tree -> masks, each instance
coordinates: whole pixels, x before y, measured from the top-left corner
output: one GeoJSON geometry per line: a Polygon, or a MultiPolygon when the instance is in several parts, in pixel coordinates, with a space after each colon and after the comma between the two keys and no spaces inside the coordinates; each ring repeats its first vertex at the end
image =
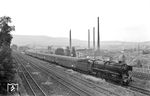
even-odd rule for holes
{"type": "Polygon", "coordinates": [[[55,54],[58,55],[65,55],[64,50],[63,48],[58,48],[55,50],[55,54]]]}
{"type": "Polygon", "coordinates": [[[15,44],[14,43],[11,47],[12,50],[17,50],[18,48],[19,47],[15,44]]]}
{"type": "Polygon", "coordinates": [[[75,47],[72,47],[72,57],[76,57],[76,52],[75,47]]]}
{"type": "Polygon", "coordinates": [[[67,46],[65,50],[66,56],[71,56],[70,48],[67,46]]]}
{"type": "Polygon", "coordinates": [[[4,94],[7,93],[7,83],[13,81],[15,75],[13,74],[15,74],[14,67],[12,59],[11,54],[10,44],[12,39],[12,34],[11,36],[10,32],[15,30],[15,27],[14,26],[10,26],[9,23],[11,23],[11,18],[7,16],[2,16],[4,17],[0,17],[0,94],[4,94]]]}
{"type": "Polygon", "coordinates": [[[51,51],[52,50],[52,46],[48,46],[48,50],[51,51]]]}
{"type": "Polygon", "coordinates": [[[1,47],[3,43],[4,44],[8,46],[10,46],[11,41],[12,37],[10,33],[10,32],[15,30],[15,27],[14,26],[10,26],[7,24],[11,23],[11,18],[10,17],[4,16],[5,17],[0,17],[0,45],[1,47]]]}
{"type": "Polygon", "coordinates": [[[48,53],[53,54],[54,54],[53,50],[53,46],[51,45],[52,46],[48,46],[47,51],[48,49],[48,53]]]}
{"type": "Polygon", "coordinates": [[[142,50],[142,54],[150,54],[150,50],[142,50]]]}

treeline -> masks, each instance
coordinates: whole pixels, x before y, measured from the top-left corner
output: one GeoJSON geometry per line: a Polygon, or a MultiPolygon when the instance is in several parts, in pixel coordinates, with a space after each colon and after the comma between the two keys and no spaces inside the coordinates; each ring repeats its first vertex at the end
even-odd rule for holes
{"type": "Polygon", "coordinates": [[[66,49],[61,48],[57,48],[55,51],[55,54],[58,55],[62,55],[69,56],[76,57],[76,52],[75,47],[71,47],[73,48],[71,49],[68,47],[66,47],[66,49]]]}
{"type": "Polygon", "coordinates": [[[31,49],[27,46],[17,46],[16,44],[12,44],[11,47],[12,50],[15,50],[23,52],[29,49],[31,49]]]}
{"type": "MultiPolygon", "coordinates": [[[[62,55],[76,57],[76,51],[75,47],[73,47],[70,49],[71,48],[67,46],[64,50],[64,48],[59,48],[53,49],[52,46],[48,46],[47,49],[47,51],[44,51],[44,48],[42,51],[45,53],[54,54],[58,55],[62,55]]],[[[26,50],[33,49],[27,46],[19,46],[15,44],[12,44],[11,47],[12,50],[17,50],[18,51],[25,52],[26,50]]]]}
{"type": "Polygon", "coordinates": [[[7,94],[7,85],[8,83],[12,83],[14,79],[15,75],[14,76],[15,72],[14,68],[15,66],[14,67],[11,54],[11,50],[10,46],[12,38],[12,34],[11,36],[10,32],[15,30],[15,27],[13,26],[8,25],[11,23],[11,18],[7,16],[2,16],[4,17],[0,17],[0,94],[7,94]]]}

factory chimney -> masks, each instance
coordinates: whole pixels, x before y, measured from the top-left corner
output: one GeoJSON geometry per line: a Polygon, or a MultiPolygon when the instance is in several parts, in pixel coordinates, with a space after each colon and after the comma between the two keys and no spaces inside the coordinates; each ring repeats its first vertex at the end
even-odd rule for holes
{"type": "Polygon", "coordinates": [[[100,40],[99,27],[99,16],[98,19],[98,23],[97,21],[98,25],[97,28],[98,26],[98,34],[97,45],[97,49],[100,50],[100,40]]]}
{"type": "Polygon", "coordinates": [[[71,39],[72,41],[71,36],[71,30],[70,28],[69,40],[69,46],[71,51],[72,46],[72,42],[71,39]]]}
{"type": "Polygon", "coordinates": [[[95,27],[93,27],[93,48],[95,51],[95,27]]]}
{"type": "Polygon", "coordinates": [[[88,28],[88,49],[90,49],[90,30],[88,28]]]}

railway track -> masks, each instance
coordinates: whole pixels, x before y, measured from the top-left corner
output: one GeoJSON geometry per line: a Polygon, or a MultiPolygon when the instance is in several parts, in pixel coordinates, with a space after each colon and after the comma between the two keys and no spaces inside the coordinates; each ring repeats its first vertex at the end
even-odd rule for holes
{"type": "Polygon", "coordinates": [[[20,65],[20,69],[21,73],[20,71],[19,73],[22,79],[23,78],[24,79],[26,83],[29,87],[26,87],[28,92],[28,95],[31,96],[48,96],[46,94],[42,89],[37,83],[32,76],[27,70],[23,64],[21,64],[23,63],[19,61],[18,57],[15,57],[15,59],[18,65],[19,63],[20,65]]]}
{"type": "MultiPolygon", "coordinates": [[[[130,85],[129,87],[121,86],[129,89],[126,90],[129,90],[130,92],[130,90],[134,92],[139,92],[146,95],[150,96],[150,91],[144,89],[137,86],[130,85]]],[[[97,89],[95,90],[98,90],[102,88],[100,86],[93,83],[96,87],[92,87],[95,88],[97,89]]],[[[76,80],[77,80],[82,79],[77,77],[76,77],[72,75],[71,76],[76,80]],[[79,79],[77,79],[77,78],[78,78],[79,79]]],[[[91,83],[93,82],[89,82],[85,80],[84,80],[83,84],[86,83],[91,83]]],[[[102,92],[102,93],[109,90],[105,89],[103,90],[106,90],[102,92]]],[[[112,93],[113,95],[113,92],[109,92],[112,93]]],[[[116,85],[118,85],[117,83],[116,85]]]]}
{"type": "MultiPolygon", "coordinates": [[[[77,94],[79,96],[90,96],[94,95],[92,94],[91,93],[80,88],[78,87],[80,86],[73,85],[72,82],[68,82],[64,79],[61,79],[63,78],[57,75],[59,74],[50,73],[46,71],[44,71],[46,70],[38,67],[40,66],[36,66],[36,69],[38,69],[43,72],[48,74],[49,75],[50,75],[56,80],[63,85],[68,88],[73,92],[77,94]]],[[[28,63],[27,60],[22,57],[22,58],[21,57],[20,55],[19,58],[19,59],[23,59],[25,60],[21,60],[25,62],[23,62],[21,63],[27,64],[28,63]]],[[[33,66],[36,64],[32,65],[33,66]]]]}
{"type": "MultiPolygon", "coordinates": [[[[76,76],[69,74],[68,73],[69,77],[70,77],[74,79],[74,80],[83,84],[86,86],[95,90],[98,92],[105,94],[109,96],[109,95],[114,96],[121,96],[119,94],[115,93],[104,88],[103,87],[96,84],[88,81],[82,78],[80,78],[76,76]]],[[[59,71],[60,72],[62,71],[57,69],[58,68],[52,68],[59,71]]],[[[51,69],[50,68],[50,67],[47,66],[47,68],[51,69]]],[[[67,74],[67,73],[66,72],[66,74],[67,74]]]]}
{"type": "MultiPolygon", "coordinates": [[[[134,84],[135,85],[131,84],[127,85],[129,86],[122,86],[123,87],[127,89],[127,90],[131,90],[135,92],[139,92],[147,96],[150,96],[150,91],[142,88],[134,84]]],[[[120,86],[120,85],[114,82],[109,82],[111,83],[115,85],[116,85],[120,86]]]]}
{"type": "MultiPolygon", "coordinates": [[[[114,95],[114,92],[108,91],[107,89],[101,88],[101,86],[94,84],[96,83],[90,82],[89,82],[78,77],[70,74],[70,77],[79,82],[83,81],[82,82],[82,84],[83,84],[91,88],[93,88],[93,89],[106,95],[108,96],[112,95],[110,96],[122,96],[120,95],[115,93],[114,95]]],[[[134,86],[130,86],[130,89],[128,86],[128,89],[135,91],[133,92],[137,91],[135,92],[140,92],[141,93],[149,96],[150,94],[150,92],[141,88],[136,87],[134,86]]],[[[35,61],[30,60],[32,58],[25,58],[28,59],[28,63],[29,62],[32,64],[34,64],[32,65],[36,67],[36,65],[33,63],[37,62],[35,58],[35,61]]],[[[40,68],[38,66],[40,66],[37,64],[38,65],[37,67],[39,68],[39,70],[45,70],[46,72],[45,67],[44,69],[40,69],[42,68],[46,66],[42,66],[40,68]]],[[[50,65],[49,67],[47,66],[46,65],[47,70],[51,69],[50,68],[50,65]]],[[[20,56],[23,57],[21,58],[25,60],[24,56],[20,56]]],[[[93,96],[95,95],[90,95],[93,96]]],[[[83,96],[82,94],[81,96],[83,96]]]]}
{"type": "MultiPolygon", "coordinates": [[[[136,85],[133,85],[131,84],[127,86],[121,86],[128,89],[126,90],[131,90],[135,92],[139,92],[147,96],[150,96],[150,91],[142,88],[136,85]]],[[[113,84],[120,86],[118,84],[113,82],[113,84]]],[[[112,83],[112,82],[111,81],[111,83],[112,83]]]]}
{"type": "Polygon", "coordinates": [[[72,83],[72,81],[69,81],[65,79],[61,79],[64,78],[59,75],[58,77],[58,75],[59,73],[56,74],[56,69],[55,72],[51,72],[47,70],[44,69],[46,68],[39,68],[38,66],[32,65],[33,66],[37,68],[41,71],[49,75],[52,74],[51,77],[52,75],[54,79],[55,79],[60,83],[66,87],[67,87],[77,94],[77,95],[82,96],[92,96],[93,94],[87,91],[82,88],[81,88],[78,86],[72,83]],[[54,76],[55,76],[55,77],[54,78],[54,76]]]}
{"type": "MultiPolygon", "coordinates": [[[[72,78],[76,81],[81,83],[90,88],[91,88],[96,91],[100,93],[102,93],[108,96],[120,96],[121,94],[116,93],[107,89],[108,88],[103,88],[103,87],[92,82],[90,82],[82,78],[80,78],[76,76],[69,74],[68,74],[70,79],[70,76],[72,78]]],[[[52,68],[50,66],[46,66],[47,70],[50,69],[52,68]]],[[[29,60],[27,61],[31,61],[29,62],[34,63],[33,61],[29,60]]],[[[57,68],[53,68],[53,69],[58,70],[57,68]]],[[[59,74],[61,71],[62,70],[59,70],[59,74]]],[[[42,68],[42,67],[43,66],[39,67],[42,68]]],[[[67,74],[67,73],[66,72],[66,74],[67,74]]]]}
{"type": "Polygon", "coordinates": [[[150,91],[147,90],[139,87],[137,86],[131,85],[130,84],[128,88],[132,90],[137,91],[139,92],[147,95],[150,96],[150,91]]]}

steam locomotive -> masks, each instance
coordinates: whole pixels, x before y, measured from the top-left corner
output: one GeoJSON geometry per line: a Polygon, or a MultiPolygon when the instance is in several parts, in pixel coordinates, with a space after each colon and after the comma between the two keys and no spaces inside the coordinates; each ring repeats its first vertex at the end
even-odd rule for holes
{"type": "Polygon", "coordinates": [[[133,80],[131,80],[132,78],[130,74],[129,73],[131,70],[132,72],[132,66],[130,66],[123,62],[104,61],[102,60],[87,59],[85,58],[83,59],[75,57],[71,57],[58,55],[50,54],[37,53],[31,52],[27,52],[24,54],[26,54],[30,56],[35,57],[39,59],[46,60],[44,61],[52,62],[59,65],[64,67],[73,69],[74,70],[78,70],[83,71],[89,74],[94,74],[98,77],[102,78],[106,80],[112,80],[117,82],[121,84],[122,85],[127,85],[133,80]]]}

